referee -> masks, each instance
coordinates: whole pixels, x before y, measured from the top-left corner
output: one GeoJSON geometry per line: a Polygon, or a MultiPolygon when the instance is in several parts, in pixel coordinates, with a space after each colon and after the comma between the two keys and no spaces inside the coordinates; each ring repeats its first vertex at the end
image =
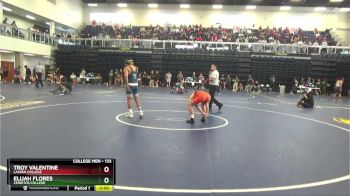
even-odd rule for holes
{"type": "Polygon", "coordinates": [[[209,103],[209,109],[211,112],[213,101],[218,107],[220,112],[221,108],[222,110],[223,104],[219,102],[219,101],[215,99],[215,94],[218,90],[219,86],[219,73],[217,69],[217,65],[213,64],[212,63],[211,68],[209,75],[209,93],[211,97],[211,99],[209,103]]]}

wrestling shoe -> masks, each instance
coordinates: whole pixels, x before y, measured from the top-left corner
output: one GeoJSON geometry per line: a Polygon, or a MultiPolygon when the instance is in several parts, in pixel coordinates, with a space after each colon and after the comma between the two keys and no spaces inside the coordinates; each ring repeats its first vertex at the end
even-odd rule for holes
{"type": "Polygon", "coordinates": [[[124,116],[128,118],[133,118],[133,113],[129,112],[126,112],[128,113],[124,116]]]}
{"type": "Polygon", "coordinates": [[[144,114],[142,110],[139,110],[139,113],[140,117],[143,117],[144,114]]]}
{"type": "Polygon", "coordinates": [[[194,123],[194,119],[192,118],[188,120],[186,120],[186,123],[193,124],[194,123]]]}
{"type": "Polygon", "coordinates": [[[223,104],[221,104],[218,109],[220,112],[223,106],[223,104]]]}
{"type": "Polygon", "coordinates": [[[201,119],[201,123],[202,121],[204,124],[205,120],[205,117],[202,117],[201,119]]]}

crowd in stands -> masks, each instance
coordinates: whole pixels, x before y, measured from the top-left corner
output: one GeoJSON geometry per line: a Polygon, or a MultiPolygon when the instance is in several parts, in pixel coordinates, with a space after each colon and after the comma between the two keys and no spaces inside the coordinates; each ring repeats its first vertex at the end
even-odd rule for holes
{"type": "Polygon", "coordinates": [[[332,37],[330,33],[331,28],[324,31],[320,31],[316,28],[312,31],[305,31],[300,28],[279,28],[266,26],[268,27],[264,28],[261,27],[257,28],[254,26],[251,28],[222,28],[221,26],[217,27],[204,27],[201,25],[179,25],[181,26],[170,25],[163,27],[159,25],[153,26],[131,26],[117,25],[111,26],[103,24],[98,26],[94,20],[91,25],[88,25],[83,28],[80,33],[80,38],[92,38],[107,39],[111,38],[124,39],[144,39],[167,40],[177,40],[200,41],[227,42],[264,43],[289,44],[310,45],[322,45],[324,46],[337,44],[332,37]]]}
{"type": "MultiPolygon", "coordinates": [[[[34,24],[26,29],[29,33],[29,35],[28,36],[24,30],[24,29],[19,28],[17,25],[15,20],[14,19],[11,23],[7,17],[5,17],[2,23],[3,24],[8,25],[6,26],[2,26],[0,29],[0,33],[2,33],[8,36],[20,37],[20,38],[24,39],[27,35],[29,39],[36,40],[40,42],[46,42],[48,41],[50,36],[49,29],[48,27],[42,26],[35,24],[34,24]],[[39,36],[42,35],[44,36],[39,36]]],[[[73,35],[68,32],[67,33],[59,32],[60,33],[55,33],[51,36],[57,39],[63,38],[65,39],[69,39],[74,37],[74,33],[73,35]]]]}

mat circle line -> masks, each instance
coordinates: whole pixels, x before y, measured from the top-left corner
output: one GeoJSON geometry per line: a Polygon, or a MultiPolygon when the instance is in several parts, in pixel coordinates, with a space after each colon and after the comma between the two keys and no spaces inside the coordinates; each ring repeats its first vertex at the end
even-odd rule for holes
{"type": "MultiPolygon", "coordinates": [[[[116,118],[117,121],[121,123],[126,125],[140,128],[151,129],[159,130],[176,131],[197,131],[201,130],[202,131],[216,129],[224,127],[228,125],[229,124],[228,120],[222,117],[214,115],[208,115],[210,116],[224,121],[224,124],[216,126],[211,127],[197,128],[175,128],[157,127],[147,126],[134,124],[126,122],[120,119],[120,117],[125,115],[128,113],[126,112],[127,113],[122,113],[117,115],[116,118]]],[[[144,110],[145,113],[150,112],[168,112],[183,113],[187,113],[187,111],[168,110],[144,110]]]]}

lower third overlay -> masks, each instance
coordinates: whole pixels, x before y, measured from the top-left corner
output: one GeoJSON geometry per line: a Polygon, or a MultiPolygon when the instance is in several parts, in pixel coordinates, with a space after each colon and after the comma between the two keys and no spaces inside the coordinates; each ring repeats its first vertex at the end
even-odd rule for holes
{"type": "Polygon", "coordinates": [[[112,158],[69,158],[65,159],[7,159],[7,182],[11,191],[112,191],[115,184],[115,166],[116,160],[112,158]]]}

